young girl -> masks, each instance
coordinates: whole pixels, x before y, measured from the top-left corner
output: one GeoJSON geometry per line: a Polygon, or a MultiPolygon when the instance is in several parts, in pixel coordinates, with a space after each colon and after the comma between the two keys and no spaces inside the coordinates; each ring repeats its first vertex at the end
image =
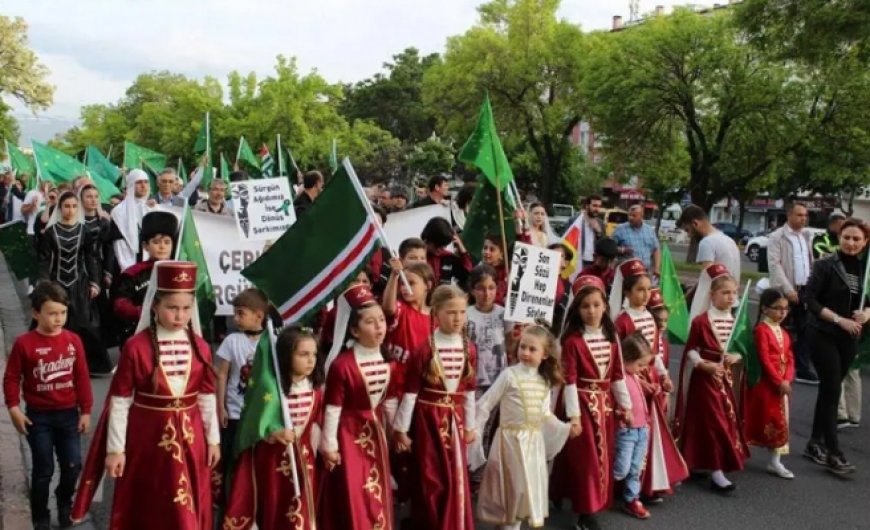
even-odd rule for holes
{"type": "Polygon", "coordinates": [[[469,273],[473,266],[472,260],[463,243],[451,226],[449,221],[441,217],[434,217],[428,221],[421,233],[420,237],[426,245],[426,259],[434,275],[434,285],[451,284],[455,280],[458,285],[466,285],[469,273]],[[446,249],[452,242],[454,246],[455,253],[446,249]]]}
{"type": "Polygon", "coordinates": [[[770,461],[767,467],[768,472],[785,479],[792,479],[795,475],[781,463],[781,455],[788,454],[789,426],[789,405],[791,390],[791,382],[794,376],[794,362],[789,334],[782,328],[781,324],[789,309],[789,303],[785,296],[778,289],[766,289],[761,295],[759,304],[763,317],[756,327],[754,333],[756,349],[762,369],[761,379],[753,386],[747,386],[744,402],[745,433],[748,444],[768,448],[770,455],[770,461]]]}
{"type": "Polygon", "coordinates": [[[675,411],[674,436],[679,442],[686,462],[690,470],[711,470],[711,488],[717,493],[729,493],[737,487],[725,476],[725,472],[741,470],[748,455],[741,426],[740,412],[736,406],[732,386],[731,366],[740,361],[740,356],[725,351],[735,321],[730,311],[737,296],[737,283],[722,264],[714,263],[702,271],[692,306],[692,319],[684,355],[681,361],[679,387],[675,411]]]}
{"type": "Polygon", "coordinates": [[[281,389],[285,392],[291,427],[272,432],[267,439],[240,455],[233,474],[233,481],[222,528],[246,530],[256,525],[260,530],[276,530],[290,528],[301,530],[315,530],[317,487],[315,471],[315,450],[320,437],[323,403],[322,386],[324,377],[322,364],[318,360],[318,346],[312,329],[293,326],[282,330],[275,343],[280,375],[281,389]],[[297,496],[293,470],[295,464],[299,496],[297,496]]]}
{"type": "MultiPolygon", "coordinates": [[[[652,285],[650,277],[640,260],[633,259],[620,264],[621,282],[621,292],[619,296],[624,298],[627,303],[618,314],[614,322],[620,339],[624,338],[636,331],[640,332],[650,345],[656,344],[657,331],[654,319],[646,306],[650,297],[650,292],[652,285]]],[[[616,292],[611,295],[617,297],[616,292]]]]}
{"type": "MultiPolygon", "coordinates": [[[[337,304],[333,304],[331,308],[324,307],[320,312],[318,316],[319,326],[315,325],[319,335],[320,344],[322,348],[321,351],[327,352],[331,350],[334,339],[334,333],[336,321],[337,309],[337,304]]],[[[372,289],[372,280],[369,272],[366,268],[362,268],[351,282],[347,288],[359,285],[372,289]]]]}
{"type": "Polygon", "coordinates": [[[529,228],[529,236],[531,244],[539,247],[546,248],[552,239],[557,239],[551,228],[545,207],[540,203],[531,203],[528,210],[530,219],[529,228]]]}
{"type": "Polygon", "coordinates": [[[414,352],[408,364],[403,398],[394,425],[397,452],[411,451],[413,442],[413,463],[411,467],[411,510],[415,529],[473,530],[474,526],[466,460],[466,444],[474,441],[476,434],[474,416],[476,350],[468,342],[466,332],[466,294],[458,288],[444,285],[436,288],[432,296],[432,311],[437,328],[431,335],[430,342],[414,352]]]}
{"type": "Polygon", "coordinates": [[[211,471],[220,459],[220,436],[216,408],[215,381],[208,344],[202,338],[193,294],[196,283],[196,264],[188,262],[165,261],[155,264],[137,334],[130,338],[123,347],[103,414],[92,442],[73,510],[72,519],[79,520],[86,514],[104,469],[115,481],[110,527],[127,529],[180,528],[209,529],[212,525],[211,471]]]}
{"type": "Polygon", "coordinates": [[[373,528],[393,529],[393,502],[389,457],[384,422],[392,423],[397,404],[392,365],[380,351],[386,334],[386,316],[369,288],[355,285],[340,297],[337,329],[347,330],[346,338],[333,346],[326,363],[327,373],[323,435],[320,449],[325,467],[318,509],[319,525],[323,530],[369,530],[373,528]]]}
{"type": "Polygon", "coordinates": [[[430,267],[424,263],[411,263],[407,267],[396,257],[390,261],[392,272],[384,292],[383,308],[388,320],[388,333],[384,343],[387,352],[397,365],[397,388],[404,388],[404,369],[410,355],[426,343],[431,332],[432,319],[429,304],[429,294],[436,283],[430,267]],[[399,277],[403,270],[412,291],[407,291],[399,277]]]}
{"type": "Polygon", "coordinates": [[[496,292],[496,271],[488,265],[482,264],[474,268],[471,273],[469,282],[470,292],[473,298],[474,305],[468,309],[468,331],[470,339],[477,349],[477,388],[480,395],[490,387],[507,364],[505,355],[504,342],[505,338],[504,307],[495,304],[496,292]]]}
{"type": "Polygon", "coordinates": [[[641,474],[646,462],[650,430],[647,403],[640,374],[648,368],[653,356],[649,344],[640,332],[635,331],[626,336],[621,342],[626,384],[632,405],[631,413],[626,414],[616,433],[616,447],[614,467],[614,480],[623,482],[622,494],[623,500],[622,510],[638,519],[647,519],[651,515],[640,500],[641,474]]]}
{"type": "MultiPolygon", "coordinates": [[[[490,415],[497,406],[501,421],[484,475],[477,506],[479,518],[484,521],[500,525],[503,530],[519,530],[522,521],[526,520],[531,527],[542,527],[548,514],[548,473],[547,464],[562,448],[570,435],[580,435],[580,423],[573,425],[559,421],[550,411],[550,389],[563,383],[558,357],[559,349],[555,338],[546,327],[534,324],[524,329],[520,338],[519,363],[506,369],[477,403],[476,421],[479,430],[485,426],[490,415]]],[[[472,449],[481,450],[480,444],[476,444],[472,449]]]]}
{"type": "Polygon", "coordinates": [[[496,292],[495,303],[503,306],[507,293],[508,269],[502,245],[501,235],[496,234],[485,234],[482,252],[482,264],[490,265],[496,272],[496,292]]]}
{"type": "Polygon", "coordinates": [[[669,319],[669,311],[666,305],[660,289],[654,287],[650,293],[650,298],[647,304],[647,308],[650,312],[655,320],[658,331],[658,344],[653,347],[656,354],[661,357],[664,366],[669,367],[670,356],[669,347],[670,345],[667,332],[669,319]]]}
{"type": "Polygon", "coordinates": [[[555,460],[550,485],[550,497],[557,503],[564,498],[570,498],[574,512],[578,514],[577,529],[598,529],[598,523],[593,514],[608,508],[612,499],[612,478],[614,417],[612,397],[630,417],[632,407],[625,385],[621,358],[616,330],[609,316],[604,284],[599,278],[591,276],[579,276],[572,287],[575,296],[568,309],[562,340],[563,350],[562,363],[566,384],[557,403],[557,411],[573,425],[580,425],[581,435],[568,441],[555,460]]]}

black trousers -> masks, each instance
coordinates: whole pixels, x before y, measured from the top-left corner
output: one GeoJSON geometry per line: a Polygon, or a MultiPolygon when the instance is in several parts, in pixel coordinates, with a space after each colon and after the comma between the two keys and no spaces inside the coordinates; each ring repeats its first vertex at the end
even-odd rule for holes
{"type": "Polygon", "coordinates": [[[823,332],[812,326],[807,326],[806,339],[811,349],[811,355],[819,380],[819,386],[813,421],[811,441],[824,444],[830,454],[839,454],[837,431],[837,411],[843,380],[857,353],[857,341],[844,332],[839,332],[835,334],[823,332]]]}
{"type": "Polygon", "coordinates": [[[807,319],[808,312],[803,297],[803,287],[801,287],[799,292],[800,300],[798,304],[789,303],[790,308],[789,313],[783,325],[790,333],[792,341],[795,360],[796,376],[802,378],[812,376],[813,371],[810,362],[809,343],[806,339],[807,319]]]}

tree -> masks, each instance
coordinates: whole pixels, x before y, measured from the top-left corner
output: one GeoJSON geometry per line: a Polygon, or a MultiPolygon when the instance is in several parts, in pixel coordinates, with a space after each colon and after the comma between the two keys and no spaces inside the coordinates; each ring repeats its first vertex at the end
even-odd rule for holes
{"type": "MultiPolygon", "coordinates": [[[[43,64],[39,63],[37,55],[30,49],[27,34],[27,25],[21,17],[12,18],[0,15],[0,97],[9,96],[19,101],[32,111],[47,109],[53,102],[54,87],[47,83],[48,70],[43,64]]],[[[10,114],[11,107],[0,99],[0,135],[7,139],[17,142],[19,131],[17,123],[10,114]]]]}
{"type": "Polygon", "coordinates": [[[485,93],[489,92],[495,117],[511,160],[515,151],[531,150],[537,163],[534,178],[540,198],[545,202],[552,202],[561,179],[568,178],[577,152],[570,142],[570,133],[580,121],[584,106],[578,89],[584,70],[582,62],[587,52],[582,32],[576,25],[556,18],[559,0],[494,0],[479,7],[479,23],[462,35],[449,38],[441,63],[431,67],[424,76],[423,100],[436,117],[442,132],[461,142],[467,138],[475,124],[473,119],[485,93]]]}
{"type": "Polygon", "coordinates": [[[421,176],[429,176],[443,174],[450,174],[455,164],[456,152],[452,145],[446,143],[435,135],[411,147],[407,155],[406,161],[410,177],[421,176]]]}
{"type": "Polygon", "coordinates": [[[678,8],[672,16],[649,18],[644,24],[616,33],[598,35],[591,49],[583,91],[589,106],[593,128],[602,135],[605,146],[617,146],[620,152],[654,153],[659,139],[679,130],[688,159],[686,185],[693,202],[708,210],[721,198],[727,196],[737,183],[746,183],[765,175],[778,156],[789,150],[804,130],[793,125],[804,114],[801,84],[784,65],[770,62],[755,49],[742,42],[728,14],[705,16],[678,8]],[[758,144],[764,144],[763,156],[758,156],[758,144]]]}
{"type": "Polygon", "coordinates": [[[435,129],[435,121],[424,105],[422,98],[423,78],[426,71],[441,60],[439,55],[434,53],[421,58],[416,48],[411,47],[394,56],[392,63],[384,63],[387,74],[377,73],[372,77],[344,87],[344,98],[338,110],[352,123],[358,119],[369,120],[384,129],[403,142],[410,143],[422,141],[432,135],[435,129]]]}
{"type": "Polygon", "coordinates": [[[811,64],[822,64],[850,57],[857,58],[866,64],[870,56],[870,4],[865,0],[842,0],[835,2],[828,0],[745,0],[737,10],[739,23],[748,31],[753,43],[778,56],[805,61],[811,64]]]}

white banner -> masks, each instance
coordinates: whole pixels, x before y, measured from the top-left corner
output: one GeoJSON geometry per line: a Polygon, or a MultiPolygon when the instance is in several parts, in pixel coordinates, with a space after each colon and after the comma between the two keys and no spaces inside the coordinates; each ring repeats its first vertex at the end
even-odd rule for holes
{"type": "Polygon", "coordinates": [[[552,323],[559,273],[560,253],[555,251],[517,242],[514,248],[506,307],[505,321],[532,323],[541,318],[551,325],[552,323]]]}
{"type": "Polygon", "coordinates": [[[289,180],[285,177],[250,180],[232,183],[232,192],[233,204],[238,232],[243,239],[249,241],[276,241],[296,220],[295,212],[289,186],[289,180]]]}
{"type": "Polygon", "coordinates": [[[437,217],[443,217],[450,222],[450,209],[442,205],[430,205],[432,206],[419,207],[388,215],[387,222],[383,227],[392,248],[398,252],[399,245],[406,239],[414,237],[419,238],[423,229],[430,219],[437,217]]]}
{"type": "MultiPolygon", "coordinates": [[[[233,314],[232,300],[243,290],[253,286],[241,274],[242,269],[254,262],[262,253],[266,242],[260,241],[243,241],[236,229],[236,221],[232,217],[191,210],[210,276],[211,282],[214,288],[217,307],[216,315],[228,316],[233,314]]],[[[173,212],[180,216],[182,208],[172,208],[173,212]]]]}

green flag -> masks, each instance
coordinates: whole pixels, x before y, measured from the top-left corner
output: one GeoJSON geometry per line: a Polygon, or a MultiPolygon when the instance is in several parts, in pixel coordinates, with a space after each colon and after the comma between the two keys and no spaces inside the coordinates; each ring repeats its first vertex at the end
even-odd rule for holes
{"type": "Polygon", "coordinates": [[[209,113],[206,113],[205,118],[196,139],[194,147],[194,154],[198,156],[199,164],[203,169],[203,175],[200,184],[204,189],[208,190],[214,177],[214,171],[210,141],[210,122],[209,113]]]}
{"type": "Polygon", "coordinates": [[[499,139],[496,128],[488,95],[487,94],[479,114],[477,127],[461,150],[458,156],[459,160],[476,166],[485,174],[491,184],[501,191],[514,179],[512,171],[499,139]]]}
{"type": "Polygon", "coordinates": [[[664,301],[669,313],[667,333],[670,341],[677,344],[685,344],[688,336],[689,324],[689,311],[679,278],[673,262],[672,256],[668,246],[663,244],[661,250],[661,266],[660,289],[664,301]]]}
{"type": "Polygon", "coordinates": [[[87,175],[87,168],[79,161],[70,155],[41,143],[33,141],[32,145],[38,174],[41,179],[50,181],[56,184],[66,182],[70,182],[79,176],[87,175]]]}
{"type": "MultiPolygon", "coordinates": [[[[502,203],[505,210],[503,216],[504,223],[500,228],[497,193],[496,189],[488,179],[482,176],[478,178],[477,188],[471,202],[465,224],[462,231],[461,236],[464,245],[476,262],[480,261],[485,236],[488,234],[499,235],[504,232],[508,246],[515,240],[515,222],[513,218],[513,211],[507,199],[507,190],[502,190],[502,203]]],[[[510,256],[505,256],[505,262],[509,260],[510,256]]]]}
{"type": "Polygon", "coordinates": [[[23,175],[29,176],[26,187],[28,191],[35,188],[36,184],[36,167],[32,157],[26,154],[15,145],[6,140],[6,151],[11,166],[16,172],[19,179],[23,175]]]}
{"type": "Polygon", "coordinates": [[[37,272],[37,258],[34,246],[28,238],[26,231],[26,223],[20,219],[0,225],[0,249],[10,269],[18,280],[23,280],[35,277],[37,272]]]}
{"type": "Polygon", "coordinates": [[[88,173],[99,192],[101,203],[108,204],[113,196],[121,194],[121,192],[115,184],[120,176],[120,169],[113,164],[95,147],[89,145],[86,149],[86,161],[88,173]]]}
{"type": "Polygon", "coordinates": [[[242,275],[265,293],[279,311],[285,324],[302,321],[336,296],[366,264],[378,245],[378,232],[361,196],[361,190],[344,167],[340,165],[336,178],[326,186],[313,204],[260,258],[243,270],[242,275]],[[292,262],[295,266],[287,267],[292,262]]]}
{"type": "Polygon", "coordinates": [[[123,164],[124,168],[128,170],[134,168],[147,169],[156,174],[167,166],[167,156],[157,152],[135,144],[131,142],[125,142],[124,147],[124,155],[123,164]]]}
{"type": "Polygon", "coordinates": [[[177,173],[183,184],[187,185],[188,181],[188,176],[184,166],[183,161],[179,156],[177,169],[177,173]]]}
{"type": "Polygon", "coordinates": [[[761,376],[761,366],[754,342],[754,329],[749,317],[749,293],[751,282],[748,282],[739,307],[732,332],[725,350],[730,353],[739,353],[743,359],[743,365],[749,387],[757,384],[761,376]]]}
{"type": "Polygon", "coordinates": [[[203,252],[193,216],[189,206],[185,204],[179,244],[177,251],[177,260],[190,261],[197,265],[197,280],[195,290],[195,296],[204,338],[211,343],[214,339],[213,326],[213,321],[216,310],[216,305],[214,289],[210,279],[206,260],[203,252]]]}
{"type": "Polygon", "coordinates": [[[238,427],[238,431],[233,458],[268,437],[271,433],[285,428],[285,419],[282,406],[282,391],[276,368],[275,354],[271,329],[261,334],[254,353],[253,364],[244,399],[244,403],[238,427]]]}
{"type": "Polygon", "coordinates": [[[231,171],[228,163],[223,154],[224,153],[220,153],[220,177],[229,187],[230,179],[230,175],[231,171]]]}
{"type": "Polygon", "coordinates": [[[260,162],[257,156],[253,152],[244,137],[241,136],[236,161],[237,165],[241,161],[258,170],[260,169],[260,162]]]}
{"type": "Polygon", "coordinates": [[[209,126],[208,113],[202,124],[194,145],[194,153],[197,154],[205,152],[210,150],[209,133],[209,126]]]}

